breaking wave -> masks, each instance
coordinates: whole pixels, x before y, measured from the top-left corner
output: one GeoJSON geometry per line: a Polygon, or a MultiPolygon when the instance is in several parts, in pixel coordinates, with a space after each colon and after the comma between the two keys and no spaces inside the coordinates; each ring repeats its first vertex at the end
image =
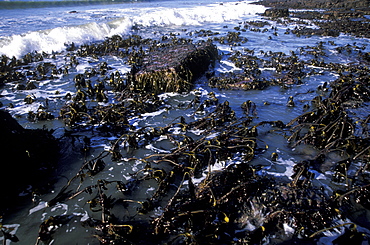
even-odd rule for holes
{"type": "MultiPolygon", "coordinates": [[[[78,45],[102,40],[113,35],[122,35],[129,34],[134,26],[148,27],[165,26],[193,26],[202,25],[206,23],[222,23],[226,21],[239,20],[249,16],[252,17],[264,11],[264,7],[243,2],[231,2],[222,4],[211,4],[202,6],[173,8],[165,7],[138,8],[108,9],[101,9],[99,13],[108,15],[114,10],[115,19],[111,19],[107,22],[99,21],[91,22],[79,25],[57,27],[52,29],[46,30],[28,32],[23,34],[16,34],[5,37],[0,37],[0,53],[10,57],[14,56],[18,58],[29,52],[38,51],[52,52],[53,51],[59,52],[64,50],[66,44],[74,43],[78,45]]],[[[96,14],[96,11],[90,14],[96,14]]]]}

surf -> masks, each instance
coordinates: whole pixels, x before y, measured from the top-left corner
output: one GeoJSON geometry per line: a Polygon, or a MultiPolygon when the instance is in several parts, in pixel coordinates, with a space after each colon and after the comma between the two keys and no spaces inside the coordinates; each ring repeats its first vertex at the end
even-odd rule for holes
{"type": "MultiPolygon", "coordinates": [[[[35,51],[40,52],[60,52],[64,50],[66,46],[72,43],[79,45],[93,42],[102,41],[106,38],[116,35],[122,36],[133,33],[133,29],[144,28],[148,29],[159,27],[181,27],[198,26],[209,23],[221,23],[229,21],[236,20],[250,16],[252,17],[259,13],[263,12],[265,8],[261,6],[249,4],[249,2],[241,2],[239,3],[232,2],[223,4],[210,4],[191,7],[183,7],[173,8],[171,5],[167,7],[132,8],[122,5],[117,5],[118,8],[104,8],[82,11],[78,11],[74,14],[76,19],[80,17],[82,24],[72,25],[62,25],[54,28],[43,30],[31,31],[24,33],[0,37],[0,55],[13,56],[19,58],[27,53],[35,51]],[[98,20],[91,22],[85,22],[95,18],[98,20]]],[[[73,17],[68,16],[71,20],[73,22],[73,17]]],[[[37,24],[37,19],[32,20],[37,24]]],[[[55,21],[52,18],[50,22],[55,21]]]]}

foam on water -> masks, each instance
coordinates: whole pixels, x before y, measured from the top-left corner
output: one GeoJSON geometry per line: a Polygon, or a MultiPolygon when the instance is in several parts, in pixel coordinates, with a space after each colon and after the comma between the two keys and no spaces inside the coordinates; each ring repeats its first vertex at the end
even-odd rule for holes
{"type": "Polygon", "coordinates": [[[292,176],[294,172],[293,170],[293,166],[296,164],[293,159],[283,160],[285,159],[280,158],[273,164],[271,161],[271,166],[267,167],[264,168],[264,172],[265,170],[268,174],[279,177],[290,176],[292,176]]]}
{"type": "Polygon", "coordinates": [[[167,154],[171,153],[171,152],[167,150],[163,150],[156,147],[151,144],[149,144],[145,146],[145,148],[154,152],[159,153],[167,153],[167,154]]]}
{"type": "MultiPolygon", "coordinates": [[[[9,233],[9,234],[14,235],[15,235],[17,231],[20,226],[20,224],[7,224],[3,225],[2,229],[7,230],[11,231],[9,233]]],[[[8,240],[5,242],[4,241],[4,237],[0,237],[0,240],[2,244],[5,244],[8,245],[12,243],[8,240]]]]}
{"type": "MultiPolygon", "coordinates": [[[[65,9],[61,12],[61,16],[69,16],[68,26],[65,22],[47,29],[43,28],[22,33],[14,33],[8,36],[0,36],[0,54],[20,56],[34,50],[51,52],[65,50],[65,42],[79,44],[102,40],[106,37],[133,33],[138,30],[139,35],[146,34],[159,30],[168,31],[197,28],[209,28],[214,22],[217,26],[213,31],[220,31],[224,25],[234,26],[236,22],[259,18],[256,14],[264,11],[264,7],[248,4],[248,2],[230,2],[222,4],[209,4],[204,0],[198,4],[192,3],[175,5],[177,1],[160,2],[159,7],[131,7],[126,7],[122,5],[106,6],[90,9],[78,9],[78,13],[67,15],[65,9]]],[[[246,99],[254,101],[258,108],[258,120],[282,120],[286,123],[302,112],[285,106],[288,96],[297,93],[297,102],[310,100],[316,94],[304,93],[316,88],[318,84],[335,79],[335,74],[324,74],[310,77],[310,81],[291,90],[280,90],[276,86],[262,91],[219,91],[208,87],[204,84],[196,84],[196,89],[188,94],[168,93],[159,95],[160,99],[165,100],[173,106],[128,119],[131,126],[160,126],[171,123],[179,116],[190,117],[185,120],[197,120],[197,115],[192,110],[178,109],[176,105],[182,103],[190,103],[195,96],[200,96],[203,101],[211,90],[221,102],[228,100],[232,109],[241,111],[240,106],[246,99]],[[264,106],[266,99],[273,102],[273,106],[264,106]],[[276,114],[276,108],[281,110],[276,114]]],[[[30,91],[15,91],[10,88],[4,88],[1,93],[6,103],[13,102],[14,108],[10,110],[12,114],[25,114],[29,111],[36,111],[46,98],[54,100],[58,103],[57,99],[63,96],[70,90],[75,92],[72,79],[75,74],[81,73],[102,61],[108,61],[109,66],[123,74],[130,70],[129,66],[122,63],[122,59],[115,57],[100,57],[96,60],[78,57],[79,64],[70,75],[53,80],[38,82],[38,88],[30,91]],[[31,105],[24,104],[23,99],[26,94],[33,94],[39,99],[31,105]],[[56,90],[61,93],[55,96],[56,90]]],[[[263,130],[270,130],[266,125],[266,129],[260,128],[258,148],[268,144],[269,148],[266,153],[253,160],[251,164],[265,166],[258,174],[271,175],[277,178],[290,178],[294,173],[293,166],[301,160],[288,149],[278,150],[283,147],[281,137],[270,139],[268,134],[265,139],[263,130]],[[269,156],[274,150],[280,154],[277,162],[271,163],[269,156]]],[[[131,174],[143,168],[143,162],[131,159],[156,153],[169,153],[172,146],[168,137],[162,135],[155,142],[147,143],[134,155],[124,155],[120,162],[114,163],[107,161],[107,169],[101,172],[101,178],[131,181],[131,174]]],[[[87,220],[91,214],[86,204],[87,196],[66,204],[59,204],[53,207],[46,207],[46,203],[42,201],[34,207],[27,209],[26,221],[21,217],[22,226],[19,232],[24,238],[31,234],[28,227],[35,227],[33,234],[37,234],[37,225],[51,215],[72,214],[82,221],[87,220]]],[[[281,35],[272,39],[276,39],[266,44],[269,33],[245,33],[249,40],[244,48],[255,49],[257,53],[260,49],[285,52],[295,51],[301,46],[314,45],[319,41],[332,40],[331,38],[315,37],[309,39],[281,35]]],[[[231,164],[240,164],[239,154],[236,158],[226,161],[219,161],[205,170],[200,178],[192,178],[193,184],[198,184],[206,178],[209,172],[223,171],[231,164]]],[[[111,151],[111,142],[117,140],[117,137],[97,137],[91,137],[91,147],[96,153],[100,150],[111,151]]],[[[223,59],[216,65],[215,71],[223,73],[241,70],[228,60],[223,59]]],[[[210,140],[218,136],[218,133],[206,134],[204,129],[187,131],[195,136],[204,137],[210,140]]],[[[326,175],[310,169],[315,175],[315,180],[320,182],[330,194],[331,190],[326,184],[326,175]]],[[[226,54],[232,52],[231,47],[224,45],[218,45],[219,50],[226,54]]],[[[181,127],[171,127],[170,134],[183,134],[181,127]]],[[[294,232],[290,224],[286,223],[283,228],[287,235],[294,232]]],[[[348,43],[353,40],[349,37],[340,36],[338,42],[348,43]]],[[[333,51],[328,59],[335,61],[341,57],[333,51]]],[[[47,17],[50,22],[60,20],[57,11],[56,16],[47,17]]],[[[60,128],[54,134],[63,137],[64,128],[60,128]]],[[[163,212],[159,206],[154,213],[158,216],[163,212]]],[[[67,231],[78,233],[74,227],[69,227],[67,231]]],[[[256,227],[251,224],[246,229],[253,231],[256,227]]],[[[333,231],[333,240],[341,233],[333,231]]],[[[51,63],[59,62],[58,67],[66,61],[51,61],[51,63]]],[[[230,31],[232,27],[225,28],[223,32],[230,31]]],[[[34,16],[31,20],[36,22],[38,18],[34,16]]],[[[259,211],[257,206],[255,212],[256,217],[259,211]]],[[[50,196],[43,200],[51,200],[50,196]]],[[[151,193],[154,187],[149,187],[151,193]]],[[[323,237],[320,241],[325,242],[323,237]]]]}
{"type": "Polygon", "coordinates": [[[14,56],[18,58],[29,52],[38,51],[44,51],[50,53],[63,51],[67,44],[74,43],[78,45],[105,39],[103,38],[117,34],[126,34],[131,26],[127,23],[122,23],[119,27],[115,28],[106,23],[100,23],[92,22],[84,25],[69,27],[60,27],[49,30],[32,32],[20,35],[15,35],[8,37],[0,43],[0,53],[10,57],[14,56]]]}
{"type": "MultiPolygon", "coordinates": [[[[46,24],[40,25],[40,30],[27,32],[19,34],[5,35],[0,36],[0,54],[6,55],[10,57],[14,56],[18,58],[29,52],[36,51],[44,51],[50,53],[54,51],[59,52],[65,49],[65,45],[73,43],[80,45],[81,44],[102,40],[107,37],[115,35],[122,35],[129,34],[133,26],[155,27],[156,26],[179,26],[200,25],[208,22],[217,23],[221,23],[232,20],[236,20],[249,15],[253,16],[264,11],[264,7],[257,5],[252,5],[247,2],[231,2],[223,4],[212,4],[200,6],[176,8],[172,6],[168,7],[132,8],[111,8],[97,9],[76,13],[76,20],[68,15],[69,22],[67,23],[60,21],[60,17],[65,17],[65,13],[63,12],[49,20],[51,27],[60,22],[61,26],[48,29],[44,29],[46,24]],[[70,25],[70,23],[77,23],[81,21],[81,24],[70,25]]],[[[29,25],[37,25],[44,17],[42,14],[39,19],[35,16],[29,20],[29,25]]],[[[16,17],[7,19],[3,18],[4,23],[14,22],[16,17]]],[[[12,34],[12,29],[7,31],[12,34]]]]}
{"type": "Polygon", "coordinates": [[[180,8],[176,9],[172,8],[161,8],[149,9],[141,16],[133,18],[134,23],[145,26],[170,25],[200,25],[206,22],[222,23],[226,21],[235,20],[239,19],[248,15],[254,15],[263,12],[265,8],[260,5],[252,5],[247,2],[230,2],[232,3],[218,4],[213,4],[188,8],[180,8]]]}
{"type": "Polygon", "coordinates": [[[47,202],[43,201],[39,201],[41,202],[36,206],[30,209],[29,211],[29,215],[30,215],[47,207],[47,202]]]}

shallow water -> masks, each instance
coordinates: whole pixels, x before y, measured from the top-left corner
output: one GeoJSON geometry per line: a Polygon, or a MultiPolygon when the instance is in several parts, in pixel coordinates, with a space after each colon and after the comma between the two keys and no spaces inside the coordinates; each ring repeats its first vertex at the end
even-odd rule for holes
{"type": "MultiPolygon", "coordinates": [[[[80,5],[75,2],[56,6],[37,6],[37,14],[34,8],[16,9],[13,4],[11,9],[0,9],[0,54],[19,57],[31,51],[55,53],[55,57],[42,61],[54,64],[59,68],[68,67],[69,58],[65,49],[67,44],[81,44],[101,41],[105,38],[116,34],[124,36],[131,34],[137,34],[145,38],[161,39],[163,35],[174,34],[178,37],[192,38],[196,40],[207,40],[209,37],[197,37],[196,31],[203,29],[219,32],[218,36],[223,36],[245,21],[258,20],[266,20],[258,13],[263,13],[264,7],[252,5],[245,1],[224,1],[223,5],[216,1],[209,0],[197,1],[178,1],[146,1],[122,3],[80,5]]],[[[161,95],[166,108],[129,119],[130,124],[138,128],[146,126],[162,127],[182,115],[189,121],[198,118],[193,108],[186,109],[178,105],[190,103],[197,94],[201,94],[201,100],[206,99],[209,92],[214,92],[220,103],[227,101],[240,119],[244,115],[240,105],[249,99],[256,104],[257,114],[252,123],[281,120],[286,123],[303,113],[303,105],[307,104],[318,95],[316,89],[318,85],[335,80],[339,75],[318,67],[306,67],[307,70],[316,70],[316,74],[305,77],[300,85],[293,85],[286,88],[272,86],[266,89],[245,91],[235,90],[219,90],[208,86],[204,76],[195,83],[194,91],[188,94],[178,94],[172,93],[161,95]],[[287,107],[288,96],[294,96],[295,107],[287,107]]],[[[74,176],[83,163],[84,157],[67,150],[64,155],[73,154],[65,158],[56,171],[61,177],[50,194],[42,195],[36,203],[26,203],[19,212],[5,220],[7,226],[13,225],[15,233],[20,240],[18,244],[35,244],[40,223],[51,216],[66,214],[71,219],[55,232],[53,244],[97,244],[92,228],[81,226],[82,222],[97,215],[89,209],[87,202],[91,196],[83,193],[77,198],[46,208],[46,203],[54,197],[70,178],[74,176]]],[[[16,117],[25,128],[40,128],[44,126],[56,130],[54,135],[59,138],[63,133],[65,126],[62,120],[55,120],[44,122],[28,122],[27,113],[47,104],[49,110],[56,118],[65,102],[64,97],[69,93],[75,93],[76,89],[73,82],[75,75],[96,67],[104,61],[113,69],[109,72],[119,71],[122,75],[131,69],[122,59],[112,56],[89,58],[77,57],[79,63],[76,67],[69,69],[69,75],[59,75],[53,80],[44,80],[37,82],[37,89],[27,90],[15,90],[16,83],[7,83],[0,91],[2,106],[16,117]],[[22,101],[26,95],[34,96],[37,100],[30,105],[22,101]]],[[[215,42],[222,58],[216,65],[215,70],[217,74],[239,70],[226,59],[232,51],[248,48],[260,57],[265,57],[260,51],[268,52],[299,53],[301,48],[312,47],[323,41],[326,54],[325,61],[346,64],[357,61],[356,56],[338,53],[334,48],[349,44],[364,47],[363,53],[369,51],[369,40],[342,35],[336,38],[315,36],[309,37],[297,37],[292,34],[284,34],[287,28],[294,29],[296,23],[289,26],[270,20],[265,32],[244,31],[240,34],[249,40],[240,46],[233,47],[215,42]],[[335,45],[329,44],[333,40],[335,45]]],[[[264,167],[259,174],[271,174],[288,180],[292,174],[294,164],[304,159],[309,159],[316,155],[316,150],[307,146],[302,146],[292,149],[287,144],[284,131],[270,132],[270,126],[259,127],[258,147],[264,148],[264,152],[251,161],[251,165],[260,165],[264,167]],[[280,156],[275,164],[269,158],[273,152],[277,152],[280,156]]],[[[128,181],[133,173],[144,168],[144,162],[129,158],[140,158],[156,153],[166,152],[173,147],[168,139],[159,139],[153,144],[147,144],[136,150],[122,150],[123,161],[113,162],[108,158],[104,159],[106,163],[105,169],[97,175],[86,179],[81,188],[94,184],[99,178],[110,181],[119,180],[128,181]]],[[[104,150],[110,150],[111,143],[118,137],[99,135],[93,129],[78,133],[91,137],[92,149],[87,158],[92,158],[104,150]]],[[[138,201],[144,201],[154,193],[158,185],[156,181],[148,181],[127,198],[138,201]]],[[[330,182],[323,173],[316,173],[315,184],[328,186],[327,191],[331,191],[330,182]]],[[[133,204],[121,214],[123,220],[134,215],[139,205],[133,204]]],[[[144,220],[159,216],[163,210],[159,208],[139,218],[144,220]]],[[[108,104],[115,102],[114,93],[110,91],[108,104]]],[[[222,169],[228,162],[213,166],[213,170],[222,169]]],[[[300,60],[310,60],[312,56],[299,55],[300,60]]],[[[331,161],[338,161],[341,156],[333,155],[331,161]]],[[[203,132],[193,132],[194,136],[199,135],[203,132]]],[[[179,129],[173,128],[174,134],[178,133],[179,129]]],[[[114,196],[120,193],[110,193],[114,196]]]]}

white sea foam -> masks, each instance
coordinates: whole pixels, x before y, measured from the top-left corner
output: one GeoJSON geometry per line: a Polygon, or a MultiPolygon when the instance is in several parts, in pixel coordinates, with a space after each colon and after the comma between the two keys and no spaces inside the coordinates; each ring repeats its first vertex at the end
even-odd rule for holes
{"type": "MultiPolygon", "coordinates": [[[[9,231],[9,234],[14,235],[15,235],[20,226],[20,224],[4,224],[2,227],[3,230],[9,231]]],[[[0,240],[1,244],[13,244],[15,243],[11,243],[9,239],[5,242],[4,241],[4,236],[2,236],[1,238],[0,236],[0,240]]]]}
{"type": "Polygon", "coordinates": [[[208,172],[218,171],[222,171],[223,170],[229,165],[233,163],[235,163],[237,164],[241,162],[236,162],[230,159],[231,160],[224,161],[220,161],[216,160],[215,164],[208,166],[208,171],[203,172],[201,177],[199,178],[192,177],[192,180],[195,185],[197,185],[201,182],[208,176],[208,172]]]}
{"type": "Polygon", "coordinates": [[[293,228],[286,223],[284,223],[283,226],[284,230],[287,235],[292,234],[295,232],[294,228],[293,228]]]}
{"type": "Polygon", "coordinates": [[[227,60],[223,60],[218,63],[220,64],[217,64],[216,70],[222,73],[238,71],[242,71],[242,69],[235,66],[235,64],[227,60]]]}
{"type": "Polygon", "coordinates": [[[211,134],[206,137],[205,139],[208,140],[214,139],[216,137],[221,133],[217,132],[212,134],[211,134]]]}
{"type": "MultiPolygon", "coordinates": [[[[29,52],[38,51],[50,52],[55,51],[59,52],[65,49],[65,44],[71,44],[72,42],[78,45],[91,42],[102,40],[107,37],[115,35],[123,35],[128,34],[133,26],[142,26],[146,27],[161,26],[176,26],[199,25],[206,23],[222,23],[226,21],[238,20],[249,15],[253,16],[257,13],[263,12],[265,8],[259,5],[252,5],[247,2],[232,2],[223,4],[213,4],[183,8],[163,7],[111,9],[113,8],[109,8],[91,11],[85,11],[76,17],[82,16],[81,24],[72,26],[62,22],[60,27],[55,27],[51,29],[39,31],[31,31],[26,33],[0,37],[0,53],[11,57],[13,56],[20,57],[29,52]],[[92,18],[97,15],[103,16],[99,18],[92,18]],[[107,23],[104,18],[111,19],[107,23]],[[87,23],[83,23],[83,21],[91,21],[87,23]],[[110,16],[114,16],[113,21],[110,16]]],[[[71,24],[78,22],[70,19],[71,24]]],[[[34,17],[33,22],[37,23],[38,20],[34,17]]],[[[43,17],[40,15],[40,23],[43,17]]],[[[56,22],[59,17],[55,17],[56,22]]]]}
{"type": "Polygon", "coordinates": [[[33,208],[29,210],[29,215],[33,214],[34,213],[47,207],[47,202],[43,201],[41,201],[38,205],[33,208]]]}
{"type": "Polygon", "coordinates": [[[147,117],[154,117],[158,116],[167,111],[166,109],[162,109],[157,111],[149,113],[144,113],[139,116],[141,117],[135,117],[131,118],[128,120],[130,124],[131,125],[135,126],[135,127],[139,125],[140,122],[145,121],[149,118],[147,117]]]}
{"type": "Polygon", "coordinates": [[[161,149],[156,147],[151,144],[149,144],[145,146],[145,148],[157,153],[170,153],[170,151],[164,150],[161,149]]]}
{"type": "Polygon", "coordinates": [[[125,31],[124,28],[125,25],[121,25],[116,29],[109,26],[109,24],[92,22],[84,25],[68,27],[60,27],[49,30],[32,32],[20,35],[15,35],[8,37],[6,41],[3,40],[0,44],[0,54],[4,54],[10,57],[14,56],[19,57],[29,52],[38,51],[44,51],[50,53],[54,51],[59,52],[65,49],[65,44],[71,44],[72,42],[78,45],[104,39],[105,37],[117,34],[118,30],[123,34],[128,32],[129,25],[125,31]]]}
{"type": "Polygon", "coordinates": [[[59,203],[55,205],[51,210],[51,212],[57,212],[55,211],[62,212],[63,215],[66,215],[68,212],[68,206],[67,204],[59,203]]]}
{"type": "MultiPolygon", "coordinates": [[[[317,244],[320,245],[332,244],[332,242],[340,236],[344,234],[346,230],[344,226],[343,226],[325,231],[322,233],[326,236],[320,238],[317,244]]],[[[368,229],[361,226],[357,224],[356,226],[357,231],[366,234],[366,236],[368,236],[370,231],[368,229]]],[[[347,219],[339,219],[336,221],[337,225],[342,225],[346,223],[351,224],[352,222],[351,220],[347,219]]],[[[361,244],[369,244],[365,242],[361,244]]],[[[348,225],[345,226],[348,227],[348,225]]]]}
{"type": "Polygon", "coordinates": [[[275,164],[271,164],[271,166],[263,168],[265,169],[263,170],[268,172],[267,173],[274,176],[281,177],[285,176],[290,177],[294,174],[293,168],[295,164],[295,162],[291,159],[285,160],[281,158],[279,158],[275,164]]]}
{"type": "Polygon", "coordinates": [[[154,112],[149,113],[145,113],[141,114],[141,117],[145,119],[148,117],[152,117],[157,116],[162,114],[162,113],[167,111],[166,109],[162,109],[154,112]]]}
{"type": "Polygon", "coordinates": [[[171,8],[157,8],[148,10],[140,17],[133,18],[134,22],[140,25],[146,26],[169,25],[199,25],[207,22],[222,23],[226,21],[236,20],[249,15],[263,12],[265,8],[259,5],[252,5],[247,2],[229,2],[231,3],[219,4],[212,4],[204,6],[200,6],[189,8],[179,8],[175,9],[171,8]]]}
{"type": "Polygon", "coordinates": [[[195,129],[197,130],[189,130],[189,132],[193,133],[193,134],[198,136],[202,135],[205,131],[206,130],[195,129]]]}

